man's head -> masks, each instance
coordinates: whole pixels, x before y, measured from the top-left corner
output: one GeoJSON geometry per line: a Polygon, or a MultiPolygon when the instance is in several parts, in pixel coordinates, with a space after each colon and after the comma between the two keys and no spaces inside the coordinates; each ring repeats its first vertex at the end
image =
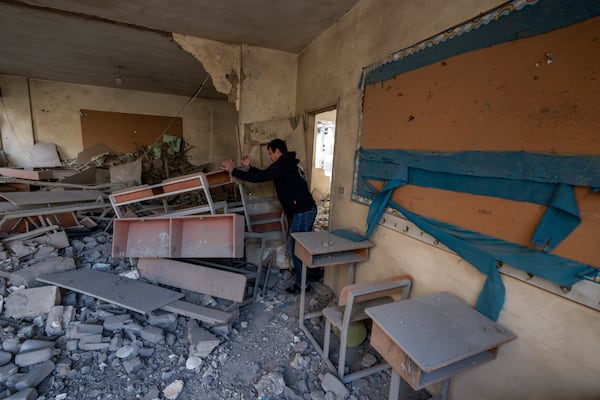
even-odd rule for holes
{"type": "Polygon", "coordinates": [[[273,162],[277,161],[281,155],[282,155],[287,152],[287,147],[286,142],[280,139],[274,139],[267,145],[267,149],[271,160],[273,162]]]}

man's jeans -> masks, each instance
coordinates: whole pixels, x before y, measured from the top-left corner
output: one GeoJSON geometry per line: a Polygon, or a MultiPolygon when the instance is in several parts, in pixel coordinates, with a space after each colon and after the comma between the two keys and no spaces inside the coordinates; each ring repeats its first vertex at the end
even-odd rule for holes
{"type": "MultiPolygon", "coordinates": [[[[309,211],[294,214],[292,220],[290,228],[290,233],[299,232],[309,232],[313,230],[313,225],[318,211],[314,209],[309,211]]],[[[288,251],[293,263],[296,276],[296,283],[299,287],[301,284],[302,261],[294,255],[294,250],[295,242],[294,238],[290,236],[288,243],[288,251]]]]}

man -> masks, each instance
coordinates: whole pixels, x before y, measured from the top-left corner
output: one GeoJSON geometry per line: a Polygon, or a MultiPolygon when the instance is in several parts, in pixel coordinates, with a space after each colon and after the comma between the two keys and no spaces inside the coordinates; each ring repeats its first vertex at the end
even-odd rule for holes
{"type": "MultiPolygon", "coordinates": [[[[254,183],[269,181],[273,181],[276,190],[277,196],[286,215],[290,221],[290,233],[297,232],[307,232],[312,231],[317,211],[315,202],[310,192],[295,152],[288,152],[286,143],[280,139],[274,139],[267,146],[268,151],[272,164],[263,170],[250,166],[250,160],[248,156],[244,156],[242,160],[243,168],[236,168],[232,160],[224,160],[220,168],[226,170],[233,176],[254,183]]],[[[288,251],[294,266],[296,283],[291,287],[285,290],[289,293],[296,294],[300,292],[302,263],[294,254],[294,240],[291,236],[288,241],[288,251]]]]}

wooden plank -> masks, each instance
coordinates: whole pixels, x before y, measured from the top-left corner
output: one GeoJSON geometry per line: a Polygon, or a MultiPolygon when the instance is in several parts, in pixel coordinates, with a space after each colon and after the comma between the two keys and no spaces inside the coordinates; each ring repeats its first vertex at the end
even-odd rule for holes
{"type": "Polygon", "coordinates": [[[12,235],[4,239],[0,239],[0,241],[4,243],[8,243],[17,240],[24,240],[28,239],[45,234],[45,233],[57,230],[61,228],[57,225],[52,225],[40,228],[29,231],[24,233],[12,235]]]}
{"type": "Polygon", "coordinates": [[[231,183],[231,175],[226,171],[214,171],[212,172],[205,173],[206,182],[208,183],[209,187],[219,186],[231,183]]]}
{"type": "Polygon", "coordinates": [[[236,302],[243,302],[246,289],[247,277],[241,274],[221,270],[214,268],[173,260],[157,258],[139,258],[137,268],[141,276],[151,281],[170,286],[229,300],[236,302]]]}
{"type": "Polygon", "coordinates": [[[53,173],[49,171],[42,171],[30,170],[11,168],[0,168],[0,174],[5,176],[23,179],[36,180],[41,180],[50,179],[53,173]]]}
{"type": "Polygon", "coordinates": [[[278,231],[282,231],[282,211],[275,211],[271,212],[259,214],[254,214],[250,215],[250,219],[252,227],[252,231],[260,233],[278,231]]]}
{"type": "Polygon", "coordinates": [[[8,193],[1,193],[0,196],[6,200],[18,206],[27,205],[33,205],[61,203],[91,202],[104,197],[103,192],[96,190],[53,190],[49,191],[20,192],[8,193]]]}
{"type": "Polygon", "coordinates": [[[209,308],[179,300],[177,300],[161,307],[162,310],[193,318],[210,324],[224,324],[230,322],[236,316],[232,313],[231,313],[209,308]]]}
{"type": "Polygon", "coordinates": [[[196,189],[203,189],[202,178],[202,173],[194,173],[192,174],[184,175],[166,179],[162,181],[162,187],[165,192],[172,192],[189,189],[189,190],[196,189]]]}
{"type": "Polygon", "coordinates": [[[401,375],[402,377],[413,389],[418,390],[422,388],[420,383],[422,371],[398,345],[396,345],[377,323],[373,322],[370,343],[383,357],[392,367],[395,371],[401,375]]]}
{"type": "Polygon", "coordinates": [[[71,271],[41,276],[36,280],[65,288],[97,298],[143,314],[148,313],[183,297],[184,294],[149,284],[126,278],[115,274],[88,269],[79,269],[71,271]]]}

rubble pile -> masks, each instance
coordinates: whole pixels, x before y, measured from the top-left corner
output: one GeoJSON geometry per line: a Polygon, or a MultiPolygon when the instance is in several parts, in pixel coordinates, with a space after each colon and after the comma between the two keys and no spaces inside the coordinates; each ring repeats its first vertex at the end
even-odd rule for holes
{"type": "Polygon", "coordinates": [[[325,198],[324,198],[317,202],[317,215],[314,224],[314,231],[328,231],[329,229],[330,200],[329,195],[325,198]]]}
{"type": "MultiPolygon", "coordinates": [[[[190,318],[159,310],[143,315],[80,293],[39,284],[15,286],[6,278],[1,279],[0,294],[4,295],[3,313],[0,319],[0,398],[15,399],[226,399],[386,399],[389,374],[376,374],[344,386],[332,375],[298,328],[297,313],[297,296],[287,294],[284,289],[293,279],[288,270],[273,270],[280,282],[256,302],[240,307],[238,319],[225,326],[211,326],[190,318]]],[[[135,260],[111,258],[111,235],[103,231],[97,231],[87,236],[71,237],[71,246],[49,252],[44,245],[23,242],[18,248],[29,248],[26,255],[17,256],[10,248],[5,249],[15,264],[20,261],[27,265],[16,266],[18,271],[30,268],[27,263],[42,251],[47,259],[71,259],[78,268],[91,268],[136,278],[135,260]]],[[[308,306],[321,307],[333,301],[333,294],[327,286],[315,282],[308,306]]],[[[185,300],[214,305],[220,300],[202,294],[187,292],[185,300]]],[[[318,318],[311,320],[313,330],[323,332],[323,322],[318,318]]],[[[373,355],[367,350],[358,355],[366,360],[373,355]]]]}
{"type": "Polygon", "coordinates": [[[206,172],[207,165],[197,166],[188,162],[187,153],[193,148],[188,143],[182,140],[180,148],[174,150],[171,142],[157,142],[150,146],[140,146],[136,152],[121,154],[110,152],[94,158],[92,162],[96,167],[107,168],[130,163],[138,159],[142,159],[142,172],[141,179],[142,183],[152,185],[170,177],[184,175],[196,172],[206,172]]]}

